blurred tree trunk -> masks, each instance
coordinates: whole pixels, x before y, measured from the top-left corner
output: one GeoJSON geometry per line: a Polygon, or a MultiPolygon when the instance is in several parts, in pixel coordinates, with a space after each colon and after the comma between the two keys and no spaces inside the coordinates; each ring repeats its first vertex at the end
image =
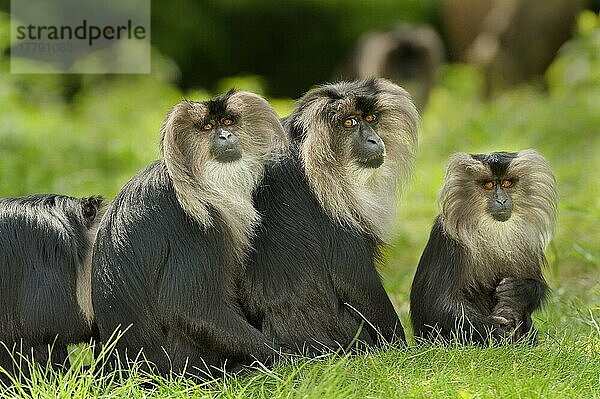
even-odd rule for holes
{"type": "Polygon", "coordinates": [[[442,21],[447,37],[452,57],[458,61],[471,63],[482,67],[485,73],[487,93],[512,85],[528,81],[543,74],[554,58],[560,46],[572,36],[576,16],[583,8],[583,0],[442,0],[442,21]]]}

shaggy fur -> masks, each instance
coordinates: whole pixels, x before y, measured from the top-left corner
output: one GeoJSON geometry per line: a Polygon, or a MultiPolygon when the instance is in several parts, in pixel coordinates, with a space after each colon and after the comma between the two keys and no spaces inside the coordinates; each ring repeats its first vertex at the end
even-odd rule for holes
{"type": "MultiPolygon", "coordinates": [[[[555,179],[545,159],[534,150],[525,150],[518,153],[497,153],[478,155],[459,153],[452,156],[448,164],[445,181],[438,198],[441,209],[416,273],[411,294],[411,314],[417,335],[427,337],[437,328],[445,338],[460,329],[456,326],[460,318],[465,326],[461,329],[470,337],[475,329],[475,341],[485,341],[488,331],[502,327],[494,317],[501,313],[514,319],[511,326],[530,324],[530,313],[541,304],[546,287],[540,268],[545,264],[544,250],[552,235],[556,221],[557,196],[555,179]],[[493,191],[482,188],[483,182],[510,179],[515,184],[506,190],[512,201],[512,214],[507,221],[496,221],[488,212],[488,203],[493,191]],[[522,303],[508,306],[498,296],[512,296],[511,301],[516,302],[517,290],[525,298],[518,298],[522,303]],[[510,279],[519,279],[509,284],[510,279]]],[[[529,331],[528,327],[517,332],[518,337],[529,331]]]]}
{"type": "Polygon", "coordinates": [[[263,98],[252,93],[231,91],[227,95],[227,112],[233,115],[241,116],[231,130],[240,140],[244,156],[242,162],[222,163],[213,160],[208,135],[199,134],[195,128],[202,125],[210,115],[209,104],[203,103],[184,101],[175,107],[168,115],[162,127],[161,145],[166,166],[173,183],[178,200],[185,212],[196,220],[202,227],[210,227],[213,223],[209,208],[214,208],[229,232],[233,252],[240,262],[249,244],[249,239],[260,218],[254,209],[251,198],[252,192],[263,176],[265,161],[276,159],[287,149],[287,139],[275,112],[263,98]]]}
{"type": "Polygon", "coordinates": [[[93,197],[80,199],[54,194],[41,194],[24,197],[0,199],[0,342],[0,366],[8,371],[12,370],[12,362],[4,346],[10,350],[19,348],[25,357],[33,351],[35,360],[43,364],[49,360],[54,364],[63,364],[67,358],[67,344],[86,342],[94,336],[93,316],[89,278],[90,255],[98,224],[102,214],[102,197],[93,197]],[[47,346],[53,344],[51,355],[47,346]]]}
{"type": "Polygon", "coordinates": [[[273,353],[274,343],[248,323],[239,310],[236,289],[244,266],[242,260],[260,218],[252,204],[252,193],[263,177],[265,162],[278,158],[285,150],[287,139],[275,112],[264,99],[252,93],[231,91],[208,101],[202,102],[183,101],[169,113],[162,128],[163,157],[138,173],[121,189],[102,221],[93,255],[93,302],[102,341],[106,342],[116,329],[127,330],[117,344],[117,354],[127,361],[145,357],[160,374],[186,373],[203,377],[218,374],[225,368],[230,369],[257,358],[265,362],[273,353]],[[221,139],[222,128],[235,135],[241,155],[237,160],[226,161],[215,155],[221,139]],[[211,129],[202,129],[208,120],[215,126],[211,129]],[[234,121],[229,126],[221,123],[226,117],[234,121]]]}
{"type": "Polygon", "coordinates": [[[303,98],[297,110],[291,118],[294,130],[305,132],[299,141],[301,159],[311,188],[322,206],[335,221],[358,231],[371,234],[385,241],[388,237],[390,224],[394,217],[396,193],[412,171],[417,149],[418,114],[407,92],[400,87],[384,79],[364,81],[360,87],[353,82],[321,87],[303,98]],[[378,169],[366,169],[356,164],[351,153],[350,140],[344,140],[344,133],[341,124],[345,117],[363,112],[360,108],[360,96],[372,96],[371,112],[378,115],[376,131],[385,144],[385,161],[378,169]],[[338,90],[337,95],[329,95],[338,90]]]}

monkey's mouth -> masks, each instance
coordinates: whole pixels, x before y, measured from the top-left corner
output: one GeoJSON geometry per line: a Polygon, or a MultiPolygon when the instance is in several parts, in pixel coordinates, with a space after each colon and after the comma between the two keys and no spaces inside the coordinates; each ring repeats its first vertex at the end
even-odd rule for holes
{"type": "Polygon", "coordinates": [[[512,212],[509,210],[502,210],[500,211],[494,212],[492,213],[492,217],[497,221],[504,222],[510,219],[512,212]]]}
{"type": "Polygon", "coordinates": [[[358,164],[365,168],[377,168],[381,166],[383,164],[384,160],[384,155],[379,155],[381,156],[377,156],[364,159],[358,159],[358,164]]]}
{"type": "Polygon", "coordinates": [[[242,158],[242,156],[241,151],[235,148],[229,148],[221,151],[220,150],[218,154],[216,154],[216,160],[222,163],[228,163],[236,161],[242,158]]]}

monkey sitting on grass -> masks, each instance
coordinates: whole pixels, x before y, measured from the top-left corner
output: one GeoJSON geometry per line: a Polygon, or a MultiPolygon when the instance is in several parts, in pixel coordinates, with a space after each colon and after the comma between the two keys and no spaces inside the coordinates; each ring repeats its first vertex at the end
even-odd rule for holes
{"type": "Polygon", "coordinates": [[[418,113],[407,91],[382,78],[325,85],[310,91],[299,100],[297,108],[283,124],[291,138],[291,154],[282,161],[267,169],[264,183],[255,195],[256,208],[263,214],[262,223],[254,241],[240,289],[242,307],[249,321],[267,335],[303,354],[317,355],[323,352],[405,342],[404,330],[377,272],[375,265],[393,219],[397,191],[405,182],[412,168],[417,148],[418,113]]]}
{"type": "Polygon", "coordinates": [[[239,308],[236,290],[243,268],[243,259],[254,229],[261,217],[252,205],[252,193],[263,177],[265,163],[286,149],[287,139],[275,111],[262,97],[248,92],[232,91],[207,101],[202,102],[182,101],[168,114],[162,129],[162,157],[138,173],[120,190],[101,223],[93,255],[92,298],[101,339],[105,344],[115,329],[120,328],[123,333],[116,346],[120,361],[148,360],[156,371],[164,375],[185,373],[191,376],[208,377],[256,359],[264,361],[273,356],[275,348],[272,341],[247,322],[239,308]]]}
{"type": "Polygon", "coordinates": [[[545,159],[535,150],[525,150],[517,153],[498,152],[489,154],[471,155],[460,152],[451,157],[447,169],[445,181],[440,193],[441,213],[436,219],[413,281],[411,293],[411,318],[416,337],[431,339],[438,337],[482,344],[489,341],[490,335],[496,342],[507,338],[517,342],[527,335],[534,344],[535,334],[530,314],[542,304],[548,288],[542,274],[542,267],[546,262],[544,250],[552,235],[556,220],[557,194],[554,177],[545,159]]]}

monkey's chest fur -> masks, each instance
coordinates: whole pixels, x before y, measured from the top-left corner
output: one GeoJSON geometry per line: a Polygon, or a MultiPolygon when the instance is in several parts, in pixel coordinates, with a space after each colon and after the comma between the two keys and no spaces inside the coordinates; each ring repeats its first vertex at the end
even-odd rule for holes
{"type": "Polygon", "coordinates": [[[506,250],[507,256],[501,256],[504,252],[499,248],[485,247],[484,242],[477,246],[478,252],[468,251],[476,246],[467,248],[446,233],[438,216],[432,229],[429,240],[420,260],[411,290],[411,317],[416,335],[422,337],[435,336],[438,329],[445,338],[452,338],[451,332],[460,329],[460,320],[466,317],[479,334],[477,340],[485,341],[485,333],[491,326],[488,320],[499,304],[498,288],[505,278],[513,280],[513,290],[507,294],[505,285],[502,296],[509,295],[514,302],[515,312],[524,318],[538,306],[546,286],[540,271],[544,256],[540,251],[519,252],[519,256],[513,256],[506,250]]]}
{"type": "Polygon", "coordinates": [[[495,289],[503,278],[512,277],[529,278],[534,276],[531,269],[536,264],[523,264],[519,262],[513,262],[501,259],[479,259],[468,257],[463,267],[460,288],[460,292],[466,295],[471,292],[478,292],[492,295],[495,289]]]}
{"type": "MultiPolygon", "coordinates": [[[[344,285],[342,280],[367,281],[366,274],[376,273],[373,262],[377,254],[378,244],[375,239],[335,224],[327,216],[312,193],[297,161],[290,160],[268,169],[263,188],[256,194],[255,205],[262,216],[262,225],[257,233],[241,285],[241,300],[243,309],[250,322],[267,335],[291,347],[337,348],[349,344],[361,329],[361,321],[344,303],[339,287],[344,285]]],[[[374,340],[366,331],[362,331],[359,340],[372,344],[374,340]]]]}
{"type": "Polygon", "coordinates": [[[460,275],[459,286],[462,293],[476,292],[493,295],[494,290],[503,278],[539,278],[541,274],[541,265],[543,257],[541,250],[528,247],[522,243],[515,242],[513,247],[518,249],[517,256],[512,252],[513,248],[500,248],[491,243],[484,242],[477,246],[477,251],[461,246],[457,241],[456,246],[460,247],[463,254],[464,261],[459,270],[460,275]]]}

